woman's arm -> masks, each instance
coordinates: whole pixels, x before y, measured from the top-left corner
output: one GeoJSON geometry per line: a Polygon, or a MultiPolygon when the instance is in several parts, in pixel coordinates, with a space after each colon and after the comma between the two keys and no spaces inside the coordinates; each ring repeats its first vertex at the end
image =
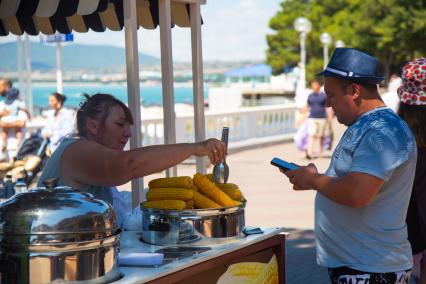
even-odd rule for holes
{"type": "Polygon", "coordinates": [[[65,182],[73,186],[87,184],[105,186],[114,186],[123,184],[135,178],[144,176],[164,170],[173,166],[193,155],[200,156],[208,156],[212,163],[216,163],[224,160],[226,153],[225,144],[215,139],[210,139],[196,143],[187,143],[149,146],[127,151],[119,151],[105,147],[95,142],[87,141],[78,141],[72,144],[65,150],[61,159],[61,174],[65,182]]]}

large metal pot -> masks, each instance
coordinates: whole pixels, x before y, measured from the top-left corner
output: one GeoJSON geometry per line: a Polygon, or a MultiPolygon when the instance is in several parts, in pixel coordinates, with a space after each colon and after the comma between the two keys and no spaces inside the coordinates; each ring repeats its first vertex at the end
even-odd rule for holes
{"type": "Polygon", "coordinates": [[[76,191],[69,187],[56,187],[52,186],[15,195],[0,206],[0,283],[108,283],[121,278],[116,261],[120,230],[117,226],[115,213],[111,206],[105,202],[93,198],[92,194],[76,191]]]}
{"type": "Polygon", "coordinates": [[[197,242],[201,241],[206,244],[219,242],[240,236],[245,225],[244,209],[247,202],[243,202],[241,205],[233,207],[226,207],[218,209],[169,210],[155,209],[144,207],[144,203],[141,204],[142,218],[142,240],[148,243],[158,245],[176,245],[197,242]]]}

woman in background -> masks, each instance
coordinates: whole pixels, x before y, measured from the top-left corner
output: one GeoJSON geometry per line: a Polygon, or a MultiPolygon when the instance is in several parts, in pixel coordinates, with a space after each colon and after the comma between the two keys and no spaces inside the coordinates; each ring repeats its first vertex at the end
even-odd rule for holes
{"type": "Polygon", "coordinates": [[[418,154],[415,177],[406,220],[408,232],[408,238],[412,248],[414,268],[413,269],[413,275],[419,279],[417,283],[426,284],[426,58],[419,58],[409,62],[404,66],[402,74],[403,83],[397,91],[400,102],[398,111],[398,115],[407,122],[415,137],[417,145],[418,154]]]}
{"type": "Polygon", "coordinates": [[[66,135],[70,134],[74,131],[75,123],[75,116],[73,111],[65,108],[64,109],[63,105],[66,100],[66,96],[56,92],[49,95],[49,105],[52,110],[47,113],[47,122],[41,133],[42,133],[43,138],[50,138],[50,143],[49,145],[52,153],[59,145],[66,135]]]}

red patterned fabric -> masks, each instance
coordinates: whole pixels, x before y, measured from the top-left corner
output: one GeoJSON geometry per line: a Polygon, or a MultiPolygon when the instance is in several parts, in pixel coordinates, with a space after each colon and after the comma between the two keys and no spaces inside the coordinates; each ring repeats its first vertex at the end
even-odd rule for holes
{"type": "Polygon", "coordinates": [[[402,78],[403,82],[401,86],[397,89],[398,96],[401,101],[406,104],[413,105],[426,105],[426,58],[418,58],[414,60],[409,62],[404,66],[402,74],[402,78]]]}

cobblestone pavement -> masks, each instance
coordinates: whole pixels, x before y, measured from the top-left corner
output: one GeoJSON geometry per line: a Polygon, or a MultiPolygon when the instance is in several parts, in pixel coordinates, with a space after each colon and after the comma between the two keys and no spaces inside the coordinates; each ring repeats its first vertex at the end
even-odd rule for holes
{"type": "MultiPolygon", "coordinates": [[[[306,160],[297,149],[293,142],[285,142],[278,144],[250,149],[228,155],[227,162],[230,168],[230,176],[229,181],[238,184],[248,201],[246,209],[246,225],[268,227],[278,226],[285,227],[289,235],[286,242],[286,279],[288,284],[311,283],[329,283],[326,270],[316,265],[313,229],[314,200],[315,192],[311,191],[295,192],[285,176],[281,174],[277,168],[270,165],[270,160],[274,157],[279,157],[303,165],[311,162],[315,164],[320,172],[324,172],[329,164],[331,152],[327,152],[322,159],[306,160]]],[[[178,169],[178,175],[193,175],[195,171],[195,165],[180,165],[178,169]]],[[[334,126],[335,134],[335,145],[339,139],[345,128],[335,122],[334,126]]],[[[146,185],[151,179],[165,176],[163,174],[154,174],[143,178],[146,185]]],[[[126,190],[130,188],[129,183],[121,188],[126,190]]]]}

